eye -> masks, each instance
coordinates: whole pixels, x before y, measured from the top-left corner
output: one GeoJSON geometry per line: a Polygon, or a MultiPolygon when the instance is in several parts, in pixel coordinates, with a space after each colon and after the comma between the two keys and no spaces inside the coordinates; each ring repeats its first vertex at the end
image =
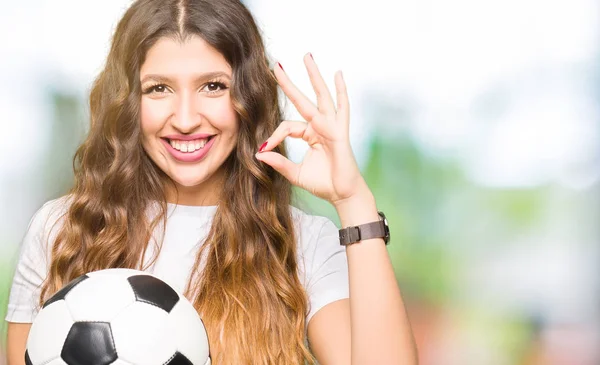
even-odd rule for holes
{"type": "Polygon", "coordinates": [[[164,93],[168,91],[167,86],[163,84],[155,84],[157,85],[152,85],[146,88],[143,92],[144,94],[157,93],[164,93]]]}
{"type": "Polygon", "coordinates": [[[211,82],[206,83],[202,90],[206,89],[206,93],[209,94],[215,94],[225,90],[228,89],[227,85],[219,81],[211,81],[211,82]]]}

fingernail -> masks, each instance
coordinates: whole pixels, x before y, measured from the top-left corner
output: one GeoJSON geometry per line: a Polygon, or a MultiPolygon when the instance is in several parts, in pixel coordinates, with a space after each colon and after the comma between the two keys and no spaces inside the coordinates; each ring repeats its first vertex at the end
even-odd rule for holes
{"type": "Polygon", "coordinates": [[[267,145],[267,141],[265,141],[260,147],[258,152],[262,152],[263,150],[267,145]]]}
{"type": "Polygon", "coordinates": [[[280,64],[282,63],[277,62],[278,66],[284,71],[285,71],[282,65],[280,64]]]}
{"type": "Polygon", "coordinates": [[[312,54],[312,53],[309,52],[310,57],[313,59],[314,62],[314,58],[312,54]]]}

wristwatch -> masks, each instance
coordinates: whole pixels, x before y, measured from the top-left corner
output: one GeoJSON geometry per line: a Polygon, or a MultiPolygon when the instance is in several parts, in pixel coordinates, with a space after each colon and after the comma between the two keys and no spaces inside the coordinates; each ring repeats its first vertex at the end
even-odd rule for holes
{"type": "Polygon", "coordinates": [[[346,246],[363,240],[374,238],[383,238],[386,245],[389,243],[390,237],[390,233],[387,220],[383,212],[377,211],[381,219],[378,221],[345,228],[339,230],[340,245],[346,246]]]}

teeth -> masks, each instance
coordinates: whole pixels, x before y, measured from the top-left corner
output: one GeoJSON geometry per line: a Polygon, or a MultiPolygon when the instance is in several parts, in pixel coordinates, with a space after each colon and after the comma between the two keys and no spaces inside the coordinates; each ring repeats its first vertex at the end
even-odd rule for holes
{"type": "Polygon", "coordinates": [[[199,140],[187,141],[182,141],[170,140],[170,144],[173,148],[185,153],[191,153],[203,148],[206,144],[209,139],[197,139],[199,140]]]}

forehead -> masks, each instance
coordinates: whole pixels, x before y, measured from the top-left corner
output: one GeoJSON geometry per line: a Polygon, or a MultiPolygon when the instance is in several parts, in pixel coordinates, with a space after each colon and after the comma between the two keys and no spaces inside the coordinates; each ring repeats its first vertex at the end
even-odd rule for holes
{"type": "Polygon", "coordinates": [[[221,53],[211,46],[199,36],[190,36],[184,42],[168,37],[162,37],[148,50],[145,61],[140,70],[140,78],[149,73],[158,74],[186,75],[212,71],[220,71],[231,74],[231,68],[221,53]]]}

